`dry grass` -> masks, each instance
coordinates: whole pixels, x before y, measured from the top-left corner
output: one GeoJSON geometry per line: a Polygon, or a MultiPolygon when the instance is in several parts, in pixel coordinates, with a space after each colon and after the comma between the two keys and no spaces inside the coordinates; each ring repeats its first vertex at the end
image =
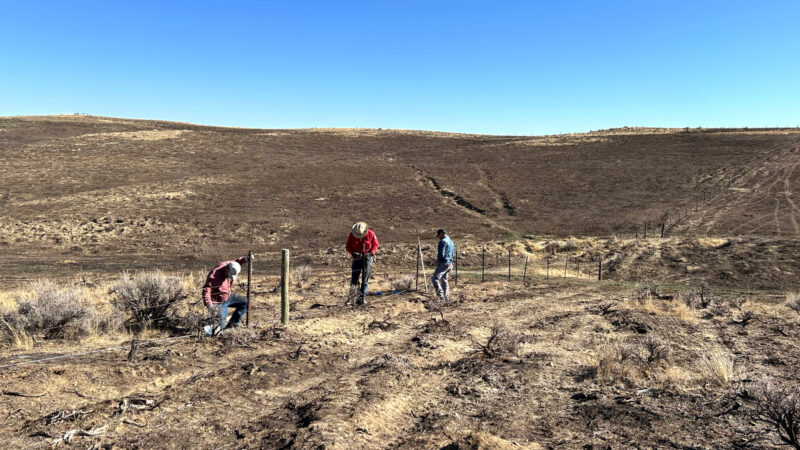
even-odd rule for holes
{"type": "Polygon", "coordinates": [[[302,290],[308,282],[309,282],[314,271],[310,265],[304,264],[300,264],[295,267],[292,271],[292,280],[295,284],[298,289],[302,290]]]}
{"type": "Polygon", "coordinates": [[[786,306],[793,310],[799,314],[800,314],[800,294],[796,293],[791,293],[786,295],[786,303],[785,301],[786,306]]]}
{"type": "Polygon", "coordinates": [[[414,285],[415,277],[411,275],[404,275],[399,278],[393,279],[390,281],[390,285],[391,289],[396,290],[402,292],[411,290],[414,285]]]}
{"type": "Polygon", "coordinates": [[[702,379],[711,385],[722,388],[729,387],[737,378],[733,361],[729,353],[719,350],[714,350],[702,355],[697,365],[698,373],[702,379]]]}
{"type": "Polygon", "coordinates": [[[503,356],[517,356],[520,348],[526,340],[525,335],[511,328],[504,324],[496,323],[491,327],[489,336],[485,344],[474,341],[476,351],[481,352],[486,356],[491,358],[503,356]]]}

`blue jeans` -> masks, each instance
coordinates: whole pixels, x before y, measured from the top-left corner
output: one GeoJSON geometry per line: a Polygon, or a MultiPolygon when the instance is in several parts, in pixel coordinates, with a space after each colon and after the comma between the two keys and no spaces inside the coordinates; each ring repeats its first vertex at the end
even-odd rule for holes
{"type": "Polygon", "coordinates": [[[361,278],[361,287],[360,291],[362,296],[366,296],[371,269],[372,259],[371,257],[366,258],[360,257],[353,258],[352,265],[351,288],[359,285],[359,278],[361,278]]]}
{"type": "Polygon", "coordinates": [[[228,307],[234,307],[235,310],[228,324],[228,327],[235,327],[239,325],[242,317],[247,310],[247,301],[246,297],[232,293],[225,302],[218,305],[220,330],[226,328],[224,325],[227,318],[228,307]]]}
{"type": "Polygon", "coordinates": [[[453,267],[452,262],[440,261],[432,277],[432,283],[435,289],[437,297],[442,298],[449,298],[449,289],[448,276],[453,267]]]}

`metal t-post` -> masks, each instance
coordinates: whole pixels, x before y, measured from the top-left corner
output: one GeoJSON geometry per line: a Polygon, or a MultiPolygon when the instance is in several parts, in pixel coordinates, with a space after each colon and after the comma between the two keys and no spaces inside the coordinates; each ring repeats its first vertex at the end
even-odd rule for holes
{"type": "Polygon", "coordinates": [[[250,327],[249,326],[250,303],[251,295],[251,287],[252,269],[252,265],[253,255],[252,251],[249,251],[248,254],[247,280],[247,290],[246,295],[247,295],[246,318],[246,326],[250,327]]]}
{"type": "Polygon", "coordinates": [[[282,252],[281,277],[281,322],[283,325],[287,325],[289,321],[289,298],[290,254],[290,249],[283,249],[282,252]]]}

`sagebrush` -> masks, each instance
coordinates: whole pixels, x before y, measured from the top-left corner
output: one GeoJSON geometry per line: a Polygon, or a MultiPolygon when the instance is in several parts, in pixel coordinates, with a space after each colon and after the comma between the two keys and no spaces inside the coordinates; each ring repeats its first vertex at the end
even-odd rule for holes
{"type": "Polygon", "coordinates": [[[91,331],[90,312],[85,293],[79,288],[67,286],[61,286],[49,280],[40,280],[31,284],[30,295],[17,299],[17,310],[4,314],[5,340],[13,338],[23,332],[33,335],[41,335],[44,339],[76,337],[87,335],[91,331]]]}
{"type": "Polygon", "coordinates": [[[166,276],[162,271],[150,271],[133,274],[123,273],[120,280],[113,284],[110,290],[112,307],[129,314],[131,324],[139,326],[149,326],[158,327],[169,326],[171,317],[169,314],[174,307],[186,298],[180,277],[166,276]]]}

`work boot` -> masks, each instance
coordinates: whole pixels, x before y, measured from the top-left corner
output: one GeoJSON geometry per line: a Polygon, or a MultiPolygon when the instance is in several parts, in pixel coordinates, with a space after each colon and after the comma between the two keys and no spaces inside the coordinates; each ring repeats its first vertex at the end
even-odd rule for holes
{"type": "Polygon", "coordinates": [[[364,306],[365,304],[365,297],[363,294],[359,296],[358,297],[356,300],[356,306],[364,306]]]}

